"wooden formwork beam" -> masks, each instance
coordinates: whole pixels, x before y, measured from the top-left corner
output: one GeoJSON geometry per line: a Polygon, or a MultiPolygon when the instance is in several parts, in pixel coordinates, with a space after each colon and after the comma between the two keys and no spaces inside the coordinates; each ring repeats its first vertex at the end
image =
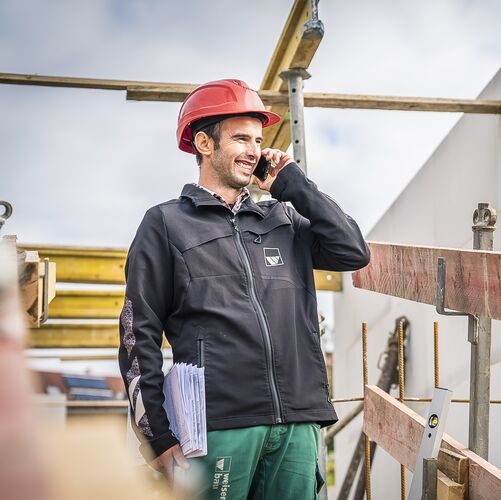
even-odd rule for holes
{"type": "MultiPolygon", "coordinates": [[[[118,323],[46,323],[39,328],[29,330],[27,345],[28,348],[110,348],[119,346],[119,328],[118,323]]],[[[164,337],[162,348],[167,348],[170,346],[164,337]]]]}
{"type": "MultiPolygon", "coordinates": [[[[501,114],[501,101],[493,100],[483,100],[405,97],[358,95],[330,93],[310,93],[304,92],[304,107],[343,109],[361,109],[436,112],[452,112],[482,114],[501,114]]],[[[260,90],[259,94],[264,103],[273,111],[283,115],[286,119],[277,126],[264,129],[265,146],[271,146],[286,150],[290,141],[290,131],[286,133],[289,128],[289,123],[286,116],[288,104],[288,93],[284,91],[274,91],[260,90]],[[283,139],[278,138],[282,133],[283,139]]],[[[158,101],[172,101],[177,100],[177,93],[161,87],[130,87],[127,92],[127,100],[158,101]]]]}
{"type": "MultiPolygon", "coordinates": [[[[322,93],[304,93],[304,103],[305,107],[388,110],[488,114],[501,114],[501,101],[497,100],[475,99],[459,99],[386,96],[322,93]]],[[[12,74],[0,73],[0,84],[18,84],[55,87],[66,87],[88,89],[120,90],[127,91],[127,98],[133,100],[141,100],[181,102],[198,84],[142,82],[137,81],[93,79],[87,78],[12,74]]],[[[264,103],[269,106],[284,107],[288,105],[288,94],[284,91],[263,90],[258,91],[264,103]]],[[[274,127],[264,129],[271,131],[274,127]]],[[[279,147],[278,140],[275,147],[279,147]]]]}
{"type": "Polygon", "coordinates": [[[453,310],[480,315],[501,320],[501,253],[489,251],[454,249],[436,247],[416,246],[369,242],[371,253],[371,262],[367,267],[353,274],[353,283],[355,287],[428,304],[436,305],[437,273],[438,256],[445,258],[446,266],[445,297],[445,307],[453,310]]]}
{"type": "Polygon", "coordinates": [[[280,78],[280,73],[291,68],[308,68],[318,48],[323,36],[323,30],[315,29],[305,29],[305,25],[312,19],[311,0],[295,0],[280,36],[260,86],[260,96],[269,107],[268,109],[282,116],[283,120],[277,125],[263,130],[264,147],[271,147],[286,151],[291,142],[289,116],[288,112],[289,108],[288,89],[287,83],[280,78]],[[271,91],[280,92],[283,100],[276,102],[266,101],[265,94],[271,91]]]}
{"type": "MultiPolygon", "coordinates": [[[[0,84],[7,84],[26,85],[35,86],[56,87],[71,88],[90,89],[113,90],[126,91],[128,87],[134,86],[163,87],[167,89],[175,89],[182,87],[184,92],[188,88],[189,84],[182,84],[159,82],[152,82],[128,80],[100,79],[77,77],[55,76],[51,76],[32,74],[0,73],[0,84]]],[[[196,85],[191,85],[192,88],[196,85]]]]}
{"type": "MultiPolygon", "coordinates": [[[[365,386],[363,430],[366,434],[400,463],[413,472],[418,455],[425,423],[425,419],[380,389],[375,386],[365,386]]],[[[483,500],[497,498],[501,498],[501,470],[477,455],[447,434],[443,435],[441,447],[468,459],[468,487],[470,500],[483,500]]],[[[462,476],[461,468],[464,464],[458,466],[458,479],[462,476]]]]}
{"type": "Polygon", "coordinates": [[[49,309],[49,317],[52,319],[118,319],[124,303],[124,291],[65,290],[59,290],[55,298],[51,303],[49,309]]]}
{"type": "Polygon", "coordinates": [[[27,347],[32,348],[94,348],[119,347],[119,332],[118,323],[111,324],[69,323],[46,323],[39,328],[29,330],[27,341],[27,347]]]}
{"type": "Polygon", "coordinates": [[[38,251],[39,255],[42,259],[46,257],[57,264],[56,276],[57,282],[109,284],[125,284],[125,278],[124,270],[127,253],[126,249],[92,247],[55,246],[51,246],[27,244],[19,244],[24,249],[38,251]]]}

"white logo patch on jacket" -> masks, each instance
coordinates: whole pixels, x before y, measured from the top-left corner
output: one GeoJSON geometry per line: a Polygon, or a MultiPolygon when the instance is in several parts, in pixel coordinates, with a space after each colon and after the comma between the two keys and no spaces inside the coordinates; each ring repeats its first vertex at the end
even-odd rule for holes
{"type": "Polygon", "coordinates": [[[266,266],[277,266],[284,265],[284,263],[281,256],[279,248],[264,248],[264,254],[265,262],[266,266]]]}

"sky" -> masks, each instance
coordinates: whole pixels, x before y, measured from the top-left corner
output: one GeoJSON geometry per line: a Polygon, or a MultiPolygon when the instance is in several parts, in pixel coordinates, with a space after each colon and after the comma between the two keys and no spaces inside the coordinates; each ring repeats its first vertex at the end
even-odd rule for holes
{"type": "MultiPolygon", "coordinates": [[[[175,132],[179,103],[126,102],[125,92],[0,85],[0,198],[13,203],[14,213],[4,227],[3,234],[18,234],[19,242],[121,247],[128,246],[145,211],[153,205],[178,196],[184,184],[199,178],[194,157],[176,149],[175,132]]],[[[222,78],[239,78],[258,88],[293,2],[288,0],[246,2],[231,0],[196,1],[54,0],[1,0],[0,5],[0,72],[188,83],[197,83],[222,78]]],[[[347,2],[335,0],[321,0],[318,13],[325,26],[325,36],[309,69],[312,77],[305,82],[305,91],[411,96],[475,98],[501,66],[501,2],[493,0],[456,0],[405,2],[393,0],[347,2]]],[[[455,114],[306,108],[305,112],[308,173],[321,189],[337,200],[367,233],[412,178],[461,115],[455,114]]]]}

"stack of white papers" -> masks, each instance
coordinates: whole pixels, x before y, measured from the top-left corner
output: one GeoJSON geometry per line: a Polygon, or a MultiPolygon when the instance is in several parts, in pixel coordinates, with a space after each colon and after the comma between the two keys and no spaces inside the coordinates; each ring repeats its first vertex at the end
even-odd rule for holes
{"type": "Polygon", "coordinates": [[[178,440],[185,457],[194,457],[207,455],[207,438],[204,369],[185,363],[175,363],[165,377],[164,382],[164,391],[165,399],[164,406],[170,425],[170,430],[178,440]]]}

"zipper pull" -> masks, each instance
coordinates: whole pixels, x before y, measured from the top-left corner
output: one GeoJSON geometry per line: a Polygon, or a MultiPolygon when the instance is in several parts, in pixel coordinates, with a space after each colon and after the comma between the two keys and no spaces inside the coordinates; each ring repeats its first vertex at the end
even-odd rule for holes
{"type": "Polygon", "coordinates": [[[230,221],[234,228],[236,232],[240,232],[239,227],[237,226],[235,218],[231,218],[230,221]]]}

